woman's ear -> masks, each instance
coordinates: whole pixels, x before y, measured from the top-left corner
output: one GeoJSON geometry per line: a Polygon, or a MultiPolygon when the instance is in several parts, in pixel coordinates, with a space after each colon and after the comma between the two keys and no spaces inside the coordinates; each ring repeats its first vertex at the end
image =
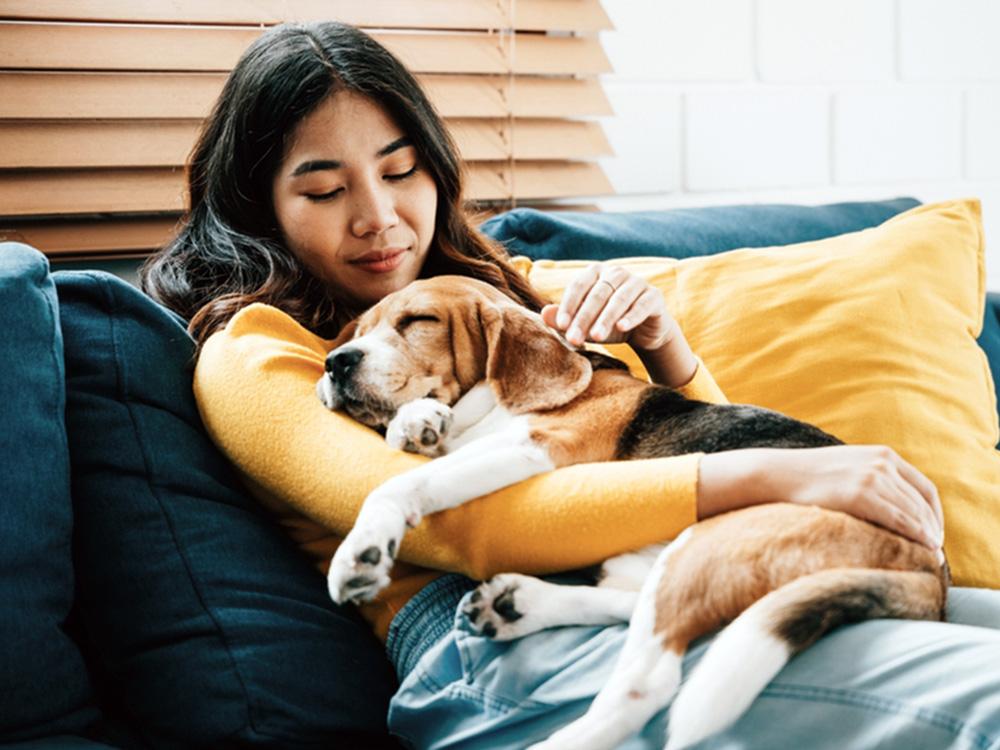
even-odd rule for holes
{"type": "Polygon", "coordinates": [[[482,315],[487,349],[486,378],[492,387],[500,404],[516,415],[560,407],[571,401],[584,391],[590,383],[592,371],[589,361],[566,345],[552,329],[545,325],[537,314],[512,304],[491,308],[482,315]]]}

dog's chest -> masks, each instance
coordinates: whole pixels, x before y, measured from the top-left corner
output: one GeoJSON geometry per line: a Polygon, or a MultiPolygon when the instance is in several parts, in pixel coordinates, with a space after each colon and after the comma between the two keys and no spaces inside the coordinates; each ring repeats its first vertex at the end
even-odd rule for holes
{"type": "Polygon", "coordinates": [[[527,416],[514,415],[498,403],[491,389],[483,383],[476,386],[453,405],[454,421],[452,432],[445,441],[445,453],[450,453],[467,444],[479,439],[499,434],[513,435],[529,429],[527,416]]]}

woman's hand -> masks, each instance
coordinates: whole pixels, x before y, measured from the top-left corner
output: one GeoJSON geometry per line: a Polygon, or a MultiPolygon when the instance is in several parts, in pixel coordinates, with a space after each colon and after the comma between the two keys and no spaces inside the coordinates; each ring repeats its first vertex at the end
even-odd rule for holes
{"type": "Polygon", "coordinates": [[[855,446],[851,445],[792,450],[756,449],[704,455],[701,462],[698,501],[700,518],[752,504],[775,501],[812,505],[845,512],[883,527],[938,551],[943,543],[943,515],[937,490],[929,479],[890,448],[883,446],[855,446]]]}
{"type": "Polygon", "coordinates": [[[639,355],[654,381],[673,387],[688,383],[698,364],[677,323],[668,311],[662,294],[645,280],[622,267],[595,262],[575,276],[568,285],[558,305],[547,305],[540,311],[546,324],[562,332],[571,345],[580,346],[586,341],[598,343],[629,343],[639,355]]]}

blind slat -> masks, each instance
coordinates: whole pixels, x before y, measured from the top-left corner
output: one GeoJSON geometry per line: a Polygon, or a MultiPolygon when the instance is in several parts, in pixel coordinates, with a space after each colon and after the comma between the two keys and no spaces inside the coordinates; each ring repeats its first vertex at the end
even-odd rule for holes
{"type": "Polygon", "coordinates": [[[612,192],[611,185],[603,171],[597,164],[584,162],[517,162],[513,173],[508,165],[473,163],[468,166],[468,179],[469,193],[477,200],[506,200],[512,195],[519,200],[553,199],[574,196],[602,195],[612,192]]]}
{"type": "Polygon", "coordinates": [[[272,25],[286,20],[311,21],[334,19],[362,27],[430,29],[493,29],[511,27],[520,30],[551,30],[591,32],[610,29],[612,25],[598,0],[419,0],[365,0],[254,0],[144,0],[138,3],[133,0],[58,0],[0,0],[0,19],[103,22],[272,25]]]}
{"type": "Polygon", "coordinates": [[[155,121],[130,121],[0,122],[0,168],[39,168],[183,166],[196,140],[200,125],[199,120],[155,121]]]}
{"type": "MultiPolygon", "coordinates": [[[[19,23],[0,23],[0,68],[43,70],[153,70],[228,71],[251,42],[262,33],[260,29],[209,27],[176,27],[19,23]]],[[[610,71],[610,63],[597,39],[589,37],[556,37],[532,34],[519,35],[512,43],[511,35],[479,33],[437,34],[378,33],[373,35],[414,71],[420,73],[496,73],[596,75],[610,71]]]]}
{"type": "Polygon", "coordinates": [[[541,120],[519,119],[513,121],[505,120],[481,120],[461,119],[448,122],[464,159],[472,161],[505,160],[511,158],[522,160],[590,159],[611,155],[612,149],[600,125],[593,122],[545,119],[541,120]]]}
{"type": "MultiPolygon", "coordinates": [[[[208,114],[225,81],[225,74],[191,73],[118,73],[0,72],[0,119],[102,119],[125,118],[152,119],[200,119],[208,114]]],[[[599,82],[593,79],[514,77],[450,75],[424,75],[419,78],[438,111],[446,117],[504,117],[509,111],[516,117],[581,117],[610,115],[611,108],[599,82]]]]}
{"type": "Polygon", "coordinates": [[[182,73],[74,73],[52,72],[0,72],[0,89],[6,94],[0,98],[0,119],[69,119],[106,118],[179,119],[204,118],[209,113],[225,82],[226,74],[182,73]]]}
{"type": "Polygon", "coordinates": [[[0,173],[0,204],[6,216],[21,216],[87,213],[181,211],[185,208],[183,169],[144,168],[140,169],[112,169],[100,170],[86,169],[66,171],[16,171],[0,173]]]}
{"type": "MultiPolygon", "coordinates": [[[[65,171],[54,170],[0,172],[0,203],[6,216],[23,216],[123,212],[178,212],[184,210],[185,183],[183,169],[151,168],[131,169],[84,169],[65,171]]],[[[525,199],[568,197],[576,195],[594,195],[611,192],[610,184],[597,164],[583,162],[516,162],[513,178],[509,163],[468,163],[467,200],[502,200],[512,195],[525,199]]]]}
{"type": "Polygon", "coordinates": [[[435,75],[420,76],[421,82],[437,109],[446,117],[502,117],[509,113],[516,117],[569,117],[604,116],[612,114],[611,106],[599,82],[589,78],[571,79],[523,76],[515,78],[435,75]]]}
{"type": "Polygon", "coordinates": [[[180,214],[165,216],[87,218],[55,221],[33,220],[12,222],[0,220],[0,241],[13,241],[24,242],[50,255],[60,255],[145,253],[163,246],[175,234],[180,214]]]}
{"type": "MultiPolygon", "coordinates": [[[[195,143],[200,127],[199,120],[152,121],[138,120],[92,121],[0,122],[0,168],[46,168],[183,166],[195,143]]],[[[612,151],[601,128],[597,123],[556,120],[464,120],[446,121],[464,160],[547,159],[583,159],[609,155],[612,151]]]]}

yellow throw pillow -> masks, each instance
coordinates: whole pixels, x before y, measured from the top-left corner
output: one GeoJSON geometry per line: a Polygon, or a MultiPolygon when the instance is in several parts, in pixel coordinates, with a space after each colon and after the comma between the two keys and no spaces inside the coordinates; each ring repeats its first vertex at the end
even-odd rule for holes
{"type": "MultiPolygon", "coordinates": [[[[731,401],[763,405],[818,425],[852,444],[887,444],[931,478],[939,489],[945,514],[947,555],[957,585],[1000,587],[1000,458],[995,397],[986,356],[976,343],[984,315],[984,240],[978,200],[960,200],[916,207],[875,228],[810,243],[775,248],[743,249],[712,256],[683,259],[637,258],[615,261],[646,277],[665,294],[669,306],[689,340],[731,401]]],[[[544,295],[556,300],[572,274],[587,262],[535,261],[529,279],[544,295]]],[[[608,347],[634,366],[637,360],[626,347],[608,347]]]]}

